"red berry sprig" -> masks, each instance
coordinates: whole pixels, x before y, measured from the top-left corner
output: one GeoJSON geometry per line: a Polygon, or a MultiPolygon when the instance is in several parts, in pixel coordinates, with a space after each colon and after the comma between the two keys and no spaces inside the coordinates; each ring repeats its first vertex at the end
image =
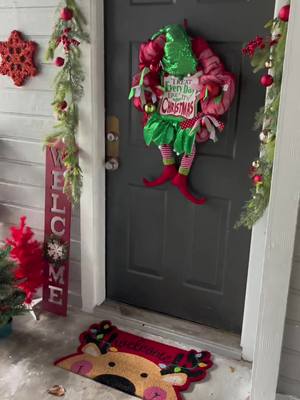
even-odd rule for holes
{"type": "Polygon", "coordinates": [[[65,111],[68,106],[67,100],[66,102],[65,100],[61,102],[59,106],[59,108],[61,111],[65,111]]]}
{"type": "Polygon", "coordinates": [[[265,47],[265,43],[263,37],[259,36],[256,36],[256,38],[250,41],[249,42],[242,50],[243,55],[247,55],[251,57],[253,56],[257,48],[262,49],[266,48],[265,47]]]}
{"type": "Polygon", "coordinates": [[[71,45],[78,46],[80,45],[80,42],[78,40],[69,37],[69,33],[71,32],[71,28],[65,28],[62,35],[57,39],[57,47],[61,42],[63,46],[66,53],[67,52],[71,49],[70,48],[71,45]]]}

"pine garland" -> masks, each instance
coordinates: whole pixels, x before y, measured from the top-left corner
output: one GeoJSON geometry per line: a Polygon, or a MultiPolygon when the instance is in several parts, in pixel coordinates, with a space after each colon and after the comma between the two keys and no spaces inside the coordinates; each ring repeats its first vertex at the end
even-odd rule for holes
{"type": "Polygon", "coordinates": [[[244,226],[249,229],[262,217],[269,202],[275,146],[276,140],[277,124],[280,102],[280,97],[283,68],[287,31],[287,20],[282,20],[278,17],[266,23],[265,28],[270,30],[270,36],[266,38],[258,37],[254,40],[250,41],[247,46],[243,49],[243,53],[250,56],[251,60],[251,64],[255,73],[265,68],[270,69],[271,74],[265,75],[261,78],[261,83],[265,86],[269,86],[267,91],[266,100],[266,104],[256,113],[254,130],[260,130],[260,146],[259,159],[253,161],[249,174],[253,184],[251,191],[251,198],[247,201],[241,214],[240,219],[236,224],[236,227],[244,226]]]}
{"type": "Polygon", "coordinates": [[[60,14],[55,26],[49,42],[46,57],[47,60],[53,60],[58,47],[63,48],[64,54],[64,58],[58,56],[55,60],[55,65],[62,69],[57,75],[54,81],[54,87],[55,91],[53,103],[52,102],[54,112],[58,121],[52,133],[46,137],[45,144],[59,148],[60,142],[64,143],[62,156],[66,169],[64,176],[64,191],[70,198],[74,202],[78,202],[80,198],[82,183],[82,171],[79,165],[78,148],[76,137],[78,128],[79,118],[78,104],[84,93],[84,88],[83,84],[85,76],[80,60],[81,56],[81,52],[79,46],[82,41],[89,43],[89,35],[82,27],[87,23],[75,0],[63,0],[58,10],[60,14]]]}

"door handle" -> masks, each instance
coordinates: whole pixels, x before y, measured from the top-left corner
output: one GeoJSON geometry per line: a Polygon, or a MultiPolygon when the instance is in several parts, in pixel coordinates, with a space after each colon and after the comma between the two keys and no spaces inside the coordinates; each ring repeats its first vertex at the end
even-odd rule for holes
{"type": "Polygon", "coordinates": [[[119,124],[119,119],[115,116],[108,116],[106,120],[106,129],[105,133],[106,137],[105,139],[106,145],[106,154],[105,169],[109,171],[116,171],[119,167],[119,141],[120,137],[119,124]]]}

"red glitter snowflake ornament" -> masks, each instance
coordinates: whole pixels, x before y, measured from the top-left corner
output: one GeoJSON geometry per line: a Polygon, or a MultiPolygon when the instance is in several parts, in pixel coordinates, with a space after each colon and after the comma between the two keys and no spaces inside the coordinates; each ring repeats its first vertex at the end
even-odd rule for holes
{"type": "Polygon", "coordinates": [[[37,47],[36,42],[23,40],[21,33],[15,30],[11,32],[10,36],[6,42],[0,42],[0,53],[1,57],[0,74],[10,76],[14,82],[15,86],[22,86],[27,77],[31,76],[35,76],[37,73],[37,69],[34,63],[34,54],[37,47]]]}

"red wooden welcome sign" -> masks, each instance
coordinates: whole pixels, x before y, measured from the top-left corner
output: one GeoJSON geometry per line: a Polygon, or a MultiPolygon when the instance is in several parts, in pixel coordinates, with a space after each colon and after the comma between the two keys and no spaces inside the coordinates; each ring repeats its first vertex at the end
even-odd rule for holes
{"type": "MultiPolygon", "coordinates": [[[[51,238],[55,238],[69,246],[70,242],[71,212],[72,206],[70,201],[67,196],[63,193],[65,167],[61,157],[61,152],[56,147],[47,147],[46,152],[46,176],[45,199],[45,218],[44,235],[45,245],[51,238]]],[[[48,311],[65,316],[67,313],[68,289],[69,265],[69,256],[61,263],[48,262],[45,271],[45,281],[43,289],[43,308],[48,311]]]]}

